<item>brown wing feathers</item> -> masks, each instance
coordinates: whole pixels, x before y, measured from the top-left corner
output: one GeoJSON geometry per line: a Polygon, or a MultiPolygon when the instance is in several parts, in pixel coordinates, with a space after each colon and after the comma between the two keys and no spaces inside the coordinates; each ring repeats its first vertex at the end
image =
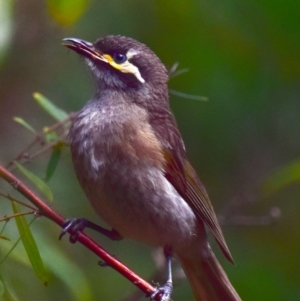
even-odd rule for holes
{"type": "Polygon", "coordinates": [[[233,265],[234,263],[232,256],[227,245],[221,229],[218,222],[216,215],[204,187],[202,184],[193,168],[187,160],[184,165],[185,169],[185,175],[187,179],[186,183],[187,183],[185,195],[186,197],[184,198],[195,211],[196,215],[202,219],[212,232],[224,255],[233,265]]]}
{"type": "Polygon", "coordinates": [[[187,160],[181,161],[175,158],[170,150],[164,150],[164,155],[166,162],[166,177],[172,184],[178,192],[191,207],[200,220],[202,220],[212,232],[224,255],[230,262],[234,264],[234,261],[226,243],[213,208],[203,185],[202,184],[193,168],[187,160]]]}

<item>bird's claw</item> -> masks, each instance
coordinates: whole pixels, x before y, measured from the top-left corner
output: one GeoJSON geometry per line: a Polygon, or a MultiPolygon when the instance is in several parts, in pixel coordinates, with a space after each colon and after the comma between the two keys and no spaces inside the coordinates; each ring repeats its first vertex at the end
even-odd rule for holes
{"type": "Polygon", "coordinates": [[[70,237],[70,242],[75,243],[77,239],[77,232],[83,229],[84,229],[84,224],[83,219],[77,218],[73,218],[66,220],[65,225],[64,223],[63,229],[59,237],[59,240],[61,240],[64,235],[68,232],[70,231],[71,236],[70,237]]]}
{"type": "Polygon", "coordinates": [[[150,299],[150,300],[154,300],[154,299],[158,294],[162,294],[161,295],[160,301],[168,301],[172,299],[170,299],[173,289],[173,287],[172,282],[166,282],[163,286],[157,287],[157,288],[155,292],[151,294],[150,299]]]}

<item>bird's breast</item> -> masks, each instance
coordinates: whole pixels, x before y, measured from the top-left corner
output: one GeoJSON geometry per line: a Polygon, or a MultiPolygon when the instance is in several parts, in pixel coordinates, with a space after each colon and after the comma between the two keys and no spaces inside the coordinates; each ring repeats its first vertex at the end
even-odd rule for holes
{"type": "Polygon", "coordinates": [[[102,168],[102,173],[106,169],[138,168],[141,165],[147,164],[158,168],[163,168],[164,161],[161,143],[158,140],[152,130],[151,126],[148,122],[147,115],[145,111],[139,108],[130,106],[125,108],[107,108],[87,108],[82,110],[74,122],[69,135],[71,144],[71,150],[75,166],[78,162],[76,160],[83,161],[86,166],[93,173],[99,173],[102,168]]]}

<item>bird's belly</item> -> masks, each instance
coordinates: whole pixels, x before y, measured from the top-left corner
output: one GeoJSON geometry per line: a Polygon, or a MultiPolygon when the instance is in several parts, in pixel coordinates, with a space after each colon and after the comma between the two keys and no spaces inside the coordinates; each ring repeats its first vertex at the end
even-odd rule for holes
{"type": "Polygon", "coordinates": [[[182,198],[164,176],[162,172],[153,168],[153,169],[133,171],[127,169],[125,175],[122,170],[112,170],[93,180],[80,179],[81,184],[84,189],[86,194],[97,213],[107,224],[116,230],[123,236],[148,244],[158,246],[170,245],[176,248],[184,245],[196,234],[197,221],[195,215],[190,207],[182,198]]]}

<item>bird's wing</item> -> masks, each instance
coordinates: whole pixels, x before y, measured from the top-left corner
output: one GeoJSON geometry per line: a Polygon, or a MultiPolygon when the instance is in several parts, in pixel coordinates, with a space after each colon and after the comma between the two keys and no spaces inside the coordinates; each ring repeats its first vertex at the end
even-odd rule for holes
{"type": "Polygon", "coordinates": [[[160,141],[165,161],[165,176],[178,192],[194,211],[199,220],[205,223],[212,232],[224,255],[229,261],[233,263],[233,259],[227,245],[213,208],[206,191],[195,171],[187,159],[185,150],[185,146],[175,120],[169,109],[162,111],[162,108],[159,109],[160,115],[153,116],[156,118],[151,118],[150,123],[157,138],[160,141]]]}
{"type": "Polygon", "coordinates": [[[178,192],[194,211],[197,217],[201,219],[209,228],[212,232],[224,255],[231,263],[234,263],[231,254],[227,245],[213,208],[206,191],[195,171],[187,159],[180,160],[171,149],[165,149],[164,154],[166,165],[165,164],[166,177],[178,192]]]}

